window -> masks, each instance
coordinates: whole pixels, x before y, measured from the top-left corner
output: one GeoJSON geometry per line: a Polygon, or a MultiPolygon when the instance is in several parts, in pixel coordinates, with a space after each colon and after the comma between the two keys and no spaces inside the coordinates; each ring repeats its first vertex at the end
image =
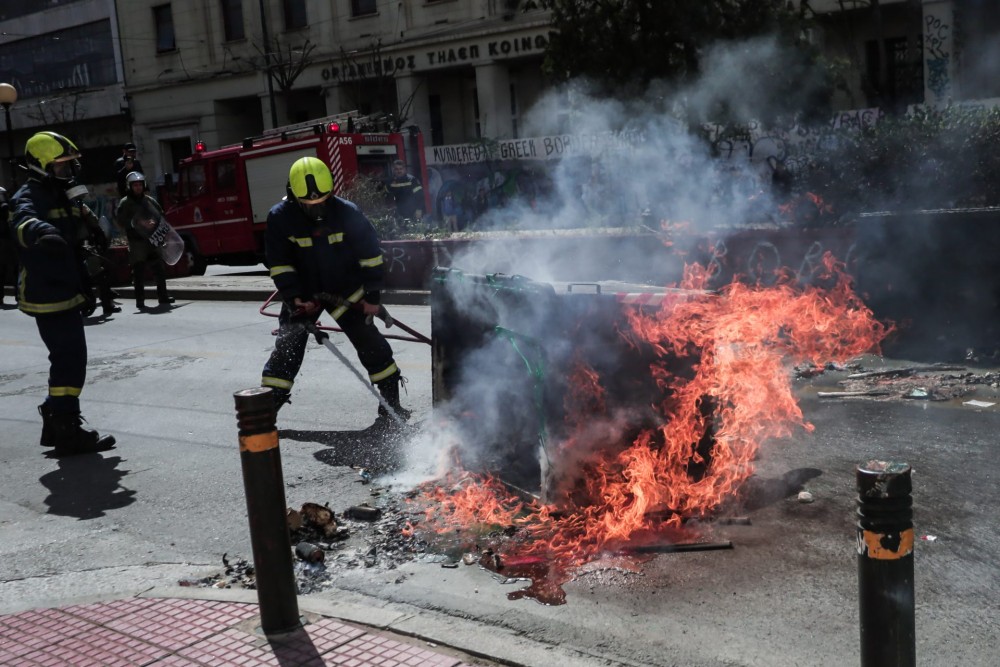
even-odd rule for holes
{"type": "Polygon", "coordinates": [[[880,82],[880,54],[878,42],[869,40],[866,44],[867,66],[867,77],[876,94],[881,96],[880,104],[888,107],[905,108],[906,105],[923,102],[923,78],[922,41],[919,36],[911,44],[907,37],[889,38],[883,41],[887,62],[885,82],[880,82]],[[884,89],[879,89],[884,83],[884,89]]]}
{"type": "Polygon", "coordinates": [[[440,95],[435,94],[428,97],[429,107],[431,138],[432,145],[440,145],[444,144],[442,107],[440,95]]]}
{"type": "Polygon", "coordinates": [[[516,92],[516,88],[514,82],[511,82],[509,87],[511,120],[512,124],[512,134],[513,138],[519,138],[519,115],[516,92]]]}
{"type": "Polygon", "coordinates": [[[377,12],[377,4],[376,0],[351,0],[352,17],[355,17],[376,14],[377,12]]]}
{"type": "Polygon", "coordinates": [[[225,41],[231,41],[243,39],[245,36],[242,5],[242,0],[221,0],[222,20],[223,24],[225,41]]]}
{"type": "Polygon", "coordinates": [[[219,160],[215,165],[215,186],[220,191],[236,190],[236,163],[235,159],[219,160]]]}
{"type": "Polygon", "coordinates": [[[156,36],[156,49],[158,53],[172,51],[176,50],[176,45],[174,29],[171,10],[171,5],[169,3],[152,7],[156,36]]]}
{"type": "Polygon", "coordinates": [[[180,179],[178,191],[178,196],[182,199],[187,199],[195,197],[205,192],[206,180],[206,171],[204,163],[185,166],[180,173],[180,179]]]}
{"type": "Polygon", "coordinates": [[[480,106],[478,96],[478,89],[473,87],[472,93],[475,128],[475,135],[477,139],[482,139],[482,130],[480,110],[480,106]]]}
{"type": "Polygon", "coordinates": [[[305,27],[307,25],[306,6],[305,0],[283,0],[284,18],[286,31],[305,27]]]}

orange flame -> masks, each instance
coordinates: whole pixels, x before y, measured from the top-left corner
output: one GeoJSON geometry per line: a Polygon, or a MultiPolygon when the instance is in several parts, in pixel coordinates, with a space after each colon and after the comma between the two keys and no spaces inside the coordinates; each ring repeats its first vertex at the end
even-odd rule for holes
{"type": "MultiPolygon", "coordinates": [[[[763,440],[789,437],[796,426],[811,431],[793,395],[788,366],[843,361],[876,348],[891,329],[877,321],[853,291],[842,265],[828,253],[824,258],[823,286],[796,286],[786,271],[773,287],[751,286],[734,282],[717,295],[682,293],[667,297],[656,314],[628,311],[629,337],[657,351],[660,360],[650,368],[661,394],[652,407],[658,416],[657,424],[623,440],[624,432],[614,432],[615,416],[606,413],[605,390],[597,373],[580,360],[575,363],[565,404],[570,435],[549,448],[555,461],[572,460],[571,475],[554,478],[548,505],[524,500],[495,478],[453,474],[424,489],[424,527],[443,532],[476,524],[518,527],[515,549],[519,557],[542,556],[570,568],[592,559],[604,551],[620,549],[668,530],[679,529],[684,519],[709,514],[734,495],[753,472],[755,456],[763,440]],[[587,448],[597,433],[603,439],[601,447],[587,448]],[[677,373],[678,359],[686,363],[687,373],[677,373]]],[[[698,290],[709,278],[705,267],[688,266],[682,286],[698,290]]]]}

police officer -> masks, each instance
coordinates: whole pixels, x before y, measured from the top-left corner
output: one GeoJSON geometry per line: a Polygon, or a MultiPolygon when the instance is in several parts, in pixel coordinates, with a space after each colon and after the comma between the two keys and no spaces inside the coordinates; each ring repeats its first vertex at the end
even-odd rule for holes
{"type": "Polygon", "coordinates": [[[424,198],[422,186],[417,178],[407,172],[405,163],[401,160],[395,160],[392,165],[392,175],[386,187],[395,205],[397,218],[404,219],[421,220],[424,206],[423,198],[424,198]]]}
{"type": "MultiPolygon", "coordinates": [[[[272,388],[278,409],[288,401],[295,377],[300,368],[309,334],[304,325],[315,323],[323,309],[327,309],[354,347],[362,364],[388,405],[404,420],[411,414],[400,405],[399,386],[402,379],[389,344],[371,321],[380,311],[380,292],[383,280],[383,255],[376,232],[370,222],[353,203],[332,195],[333,179],[328,167],[316,157],[302,157],[290,168],[286,197],[269,211],[266,225],[265,250],[271,276],[283,301],[275,347],[262,372],[262,385],[272,388]]],[[[391,426],[396,422],[380,403],[376,426],[391,426]]]]}
{"type": "Polygon", "coordinates": [[[140,310],[145,308],[144,291],[145,268],[150,267],[155,280],[159,305],[168,306],[175,301],[167,292],[165,266],[162,258],[150,241],[137,230],[134,222],[145,220],[158,220],[162,215],[162,209],[157,201],[148,195],[144,174],[135,171],[128,174],[126,178],[128,193],[119,203],[116,215],[116,225],[126,233],[129,251],[129,262],[132,272],[136,306],[140,310]]]}
{"type": "Polygon", "coordinates": [[[57,454],[66,455],[103,451],[114,447],[115,439],[86,426],[80,411],[79,397],[86,379],[87,349],[82,311],[88,299],[84,262],[77,250],[82,238],[87,235],[85,217],[92,214],[80,200],[86,193],[86,188],[77,183],[80,153],[71,141],[54,132],[38,132],[29,139],[25,149],[29,178],[12,198],[10,226],[17,246],[22,268],[18,279],[19,309],[35,319],[39,333],[49,352],[50,367],[48,396],[38,410],[43,420],[41,446],[54,448],[57,454]]]}

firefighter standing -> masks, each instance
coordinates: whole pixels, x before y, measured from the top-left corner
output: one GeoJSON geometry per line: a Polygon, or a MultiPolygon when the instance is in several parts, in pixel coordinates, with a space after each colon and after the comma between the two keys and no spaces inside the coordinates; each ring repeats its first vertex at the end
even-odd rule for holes
{"type": "MultiPolygon", "coordinates": [[[[371,320],[380,310],[380,292],[383,280],[383,257],[377,234],[370,222],[353,203],[332,195],[333,179],[329,168],[317,157],[302,157],[290,169],[286,197],[269,211],[266,225],[265,251],[270,274],[283,301],[275,347],[262,372],[262,385],[272,388],[278,409],[288,401],[294,380],[301,366],[309,333],[305,327],[315,322],[325,307],[357,351],[359,359],[388,405],[404,420],[411,414],[400,406],[399,387],[402,378],[389,344],[371,320]]],[[[380,404],[376,426],[390,426],[394,423],[388,411],[380,404]]]]}
{"type": "Polygon", "coordinates": [[[387,190],[395,205],[397,218],[404,219],[421,220],[424,206],[423,200],[424,196],[423,189],[418,179],[412,175],[407,173],[405,163],[401,160],[395,160],[392,165],[392,177],[386,185],[387,190]]]}
{"type": "Polygon", "coordinates": [[[132,171],[126,178],[129,193],[119,202],[116,214],[116,224],[126,234],[129,252],[129,258],[137,309],[145,309],[144,292],[144,280],[146,268],[150,268],[155,280],[159,305],[169,305],[175,301],[167,292],[165,266],[162,258],[150,241],[139,233],[133,223],[137,220],[157,220],[162,217],[162,209],[156,200],[147,194],[144,174],[132,171]]]}
{"type": "Polygon", "coordinates": [[[66,455],[103,451],[115,446],[114,436],[103,436],[87,426],[80,412],[79,398],[85,381],[87,360],[87,346],[81,309],[87,302],[86,271],[77,247],[87,234],[84,217],[90,213],[79,199],[86,194],[86,188],[76,183],[80,155],[75,145],[64,137],[53,132],[38,132],[26,144],[25,156],[30,176],[12,199],[10,227],[16,243],[22,268],[18,279],[19,309],[34,318],[41,337],[49,352],[50,367],[48,397],[38,409],[43,420],[41,446],[54,448],[57,454],[66,455]]]}

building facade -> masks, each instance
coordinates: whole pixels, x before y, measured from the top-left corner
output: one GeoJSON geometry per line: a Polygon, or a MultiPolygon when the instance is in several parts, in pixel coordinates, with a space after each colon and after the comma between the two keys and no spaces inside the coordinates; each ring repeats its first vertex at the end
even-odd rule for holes
{"type": "Polygon", "coordinates": [[[508,0],[262,0],[258,2],[181,0],[128,0],[117,5],[127,91],[134,111],[136,139],[151,179],[160,182],[200,139],[209,149],[234,143],[272,127],[355,110],[365,114],[381,112],[399,126],[417,125],[429,145],[468,141],[479,137],[516,138],[520,112],[530,106],[544,88],[540,67],[550,31],[547,15],[543,10],[519,8],[519,2],[508,0]]]}
{"type": "MultiPolygon", "coordinates": [[[[46,127],[65,132],[86,150],[85,168],[92,170],[111,164],[123,142],[134,138],[151,182],[162,183],[199,140],[211,148],[234,143],[272,127],[350,111],[386,113],[388,122],[421,128],[427,147],[461,144],[483,138],[498,140],[520,138],[524,114],[547,89],[541,68],[551,29],[547,12],[527,0],[119,0],[5,0],[0,5],[0,82],[13,83],[20,96],[10,109],[12,129],[6,133],[19,155],[30,133],[46,127]]],[[[1000,77],[992,76],[1000,25],[990,0],[811,0],[818,24],[812,38],[830,58],[843,64],[844,86],[835,99],[837,108],[903,108],[911,104],[1000,96],[1000,77]]],[[[99,183],[102,174],[92,173],[87,180],[99,183]]],[[[0,156],[10,152],[0,141],[0,156]]]]}
{"type": "MultiPolygon", "coordinates": [[[[3,127],[7,138],[0,141],[0,155],[10,158],[10,147],[16,156],[22,156],[26,140],[35,132],[44,129],[63,133],[85,150],[84,177],[88,183],[99,186],[100,195],[114,179],[111,169],[114,160],[121,155],[120,145],[131,139],[132,119],[125,91],[114,0],[47,0],[43,3],[32,0],[4,0],[0,5],[0,82],[12,84],[17,92],[17,100],[8,108],[11,128],[3,127]]],[[[9,160],[3,159],[2,184],[8,188],[12,178],[9,160]]]]}

